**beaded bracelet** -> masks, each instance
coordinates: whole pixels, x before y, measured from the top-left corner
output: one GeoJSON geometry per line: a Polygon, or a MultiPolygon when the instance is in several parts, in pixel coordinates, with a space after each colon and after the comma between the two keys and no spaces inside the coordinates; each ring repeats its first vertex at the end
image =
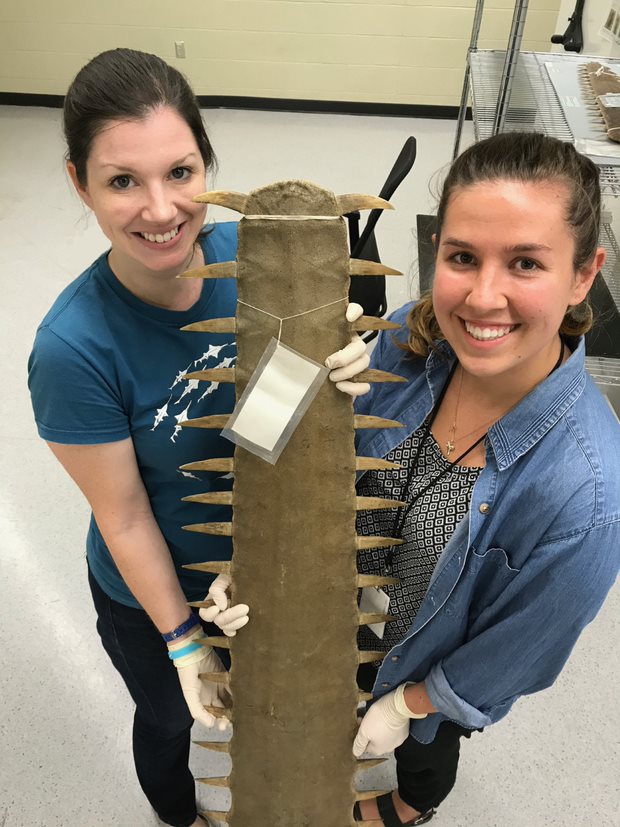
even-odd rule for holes
{"type": "Polygon", "coordinates": [[[188,619],[170,632],[161,634],[165,642],[170,642],[180,637],[185,634],[193,628],[199,625],[199,621],[195,614],[191,613],[188,619]]]}

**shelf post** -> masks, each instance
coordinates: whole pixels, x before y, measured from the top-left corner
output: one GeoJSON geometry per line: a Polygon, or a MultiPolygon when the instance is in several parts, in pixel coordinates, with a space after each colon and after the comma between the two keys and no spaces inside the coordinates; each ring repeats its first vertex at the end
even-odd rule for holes
{"type": "Polygon", "coordinates": [[[517,68],[519,55],[528,8],[529,0],[516,0],[511,28],[499,90],[492,134],[495,135],[502,131],[510,103],[514,78],[517,68]]]}
{"type": "Polygon", "coordinates": [[[470,66],[470,56],[471,52],[477,49],[479,36],[484,8],[484,0],[477,0],[472,27],[470,42],[467,53],[466,62],[466,67],[458,116],[454,147],[452,160],[454,161],[459,153],[463,127],[466,115],[467,103],[469,92],[470,66]]]}

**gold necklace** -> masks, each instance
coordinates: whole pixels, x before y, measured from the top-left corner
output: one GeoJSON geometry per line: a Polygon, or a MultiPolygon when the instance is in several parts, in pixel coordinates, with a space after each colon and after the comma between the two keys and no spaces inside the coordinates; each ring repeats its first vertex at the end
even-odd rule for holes
{"type": "Polygon", "coordinates": [[[461,366],[459,366],[460,370],[459,379],[459,383],[455,408],[453,421],[448,430],[451,435],[446,442],[446,455],[448,458],[455,449],[455,441],[457,422],[456,423],[463,379],[463,370],[461,366]]]}
{"type": "MultiPolygon", "coordinates": [[[[457,418],[462,386],[464,370],[459,364],[460,373],[459,382],[453,422],[449,429],[451,436],[446,443],[446,455],[448,458],[455,449],[455,443],[464,439],[490,424],[496,422],[510,410],[513,406],[499,416],[494,416],[478,426],[466,434],[456,438],[457,418]]],[[[565,347],[563,339],[560,336],[560,353],[558,359],[546,378],[556,371],[561,365],[564,357],[565,347]]]]}
{"type": "Polygon", "coordinates": [[[477,426],[469,432],[457,438],[456,436],[458,411],[460,400],[464,372],[461,365],[459,365],[460,370],[459,383],[453,421],[449,428],[449,432],[451,435],[447,441],[445,449],[447,458],[455,451],[455,443],[464,439],[470,436],[488,425],[493,424],[500,419],[503,414],[499,416],[494,416],[477,426]]]}
{"type": "Polygon", "coordinates": [[[466,434],[461,436],[456,439],[449,440],[446,446],[446,453],[448,457],[451,452],[455,450],[454,443],[462,440],[475,433],[488,425],[495,424],[502,416],[495,416],[490,419],[475,428],[471,431],[466,434]]]}

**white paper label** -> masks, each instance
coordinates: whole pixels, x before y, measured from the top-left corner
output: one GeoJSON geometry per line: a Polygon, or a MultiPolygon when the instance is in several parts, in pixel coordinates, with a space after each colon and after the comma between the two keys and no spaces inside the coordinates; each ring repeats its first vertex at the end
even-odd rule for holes
{"type": "MultiPolygon", "coordinates": [[[[361,612],[387,614],[390,603],[390,598],[383,590],[375,587],[366,587],[362,589],[359,606],[361,612]]],[[[378,638],[383,639],[386,624],[384,623],[369,624],[368,626],[378,638]]]]}
{"type": "Polygon", "coordinates": [[[221,434],[272,463],[276,461],[298,423],[314,398],[329,371],[326,367],[308,359],[275,339],[272,339],[256,368],[230,419],[221,434]]]}
{"type": "Polygon", "coordinates": [[[598,97],[598,100],[605,106],[609,108],[620,108],[620,93],[608,93],[598,97]]]}

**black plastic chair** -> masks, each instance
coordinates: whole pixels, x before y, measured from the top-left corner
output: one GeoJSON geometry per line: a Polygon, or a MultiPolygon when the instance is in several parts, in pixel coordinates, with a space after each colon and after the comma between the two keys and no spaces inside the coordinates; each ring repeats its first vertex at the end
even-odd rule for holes
{"type": "Polygon", "coordinates": [[[600,271],[596,277],[589,293],[590,303],[593,309],[594,323],[590,332],[586,334],[586,355],[593,357],[602,357],[620,359],[620,313],[612,295],[600,271]]]}
{"type": "MultiPolygon", "coordinates": [[[[382,317],[387,309],[385,276],[352,276],[349,294],[350,301],[359,303],[364,309],[365,315],[382,317]]],[[[360,212],[347,214],[351,254],[351,258],[380,262],[380,258],[374,231],[378,220],[384,210],[377,209],[371,211],[363,231],[359,232],[360,212]]],[[[381,198],[389,200],[411,169],[415,161],[417,149],[416,139],[412,135],[406,141],[379,194],[381,198]]],[[[371,341],[378,333],[374,331],[363,335],[364,341],[371,341]]]]}

